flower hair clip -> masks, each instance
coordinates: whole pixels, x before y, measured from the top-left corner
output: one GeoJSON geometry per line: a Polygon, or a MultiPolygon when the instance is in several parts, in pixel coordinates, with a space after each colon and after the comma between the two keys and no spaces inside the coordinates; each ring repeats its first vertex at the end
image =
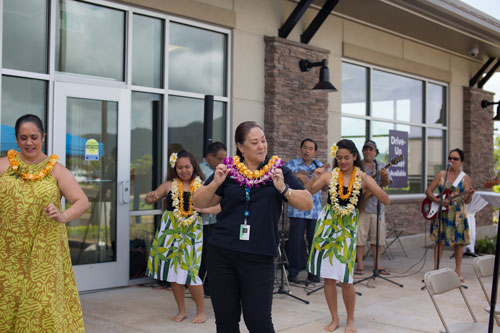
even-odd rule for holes
{"type": "Polygon", "coordinates": [[[176,163],[177,159],[177,153],[172,153],[169,158],[169,162],[172,168],[175,168],[176,163]]]}
{"type": "Polygon", "coordinates": [[[338,149],[338,147],[336,143],[334,143],[331,148],[331,154],[334,159],[336,158],[336,153],[338,149]]]}

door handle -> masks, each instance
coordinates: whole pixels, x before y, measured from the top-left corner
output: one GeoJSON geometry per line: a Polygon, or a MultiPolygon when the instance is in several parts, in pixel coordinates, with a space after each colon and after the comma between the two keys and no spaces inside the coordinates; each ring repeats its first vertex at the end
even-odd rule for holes
{"type": "Polygon", "coordinates": [[[125,180],[121,181],[121,200],[123,204],[128,204],[130,201],[130,181],[128,180],[125,180]]]}

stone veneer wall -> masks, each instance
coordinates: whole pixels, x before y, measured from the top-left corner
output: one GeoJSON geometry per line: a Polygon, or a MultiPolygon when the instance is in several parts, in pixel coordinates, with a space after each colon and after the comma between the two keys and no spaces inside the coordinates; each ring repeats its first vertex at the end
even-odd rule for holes
{"type": "Polygon", "coordinates": [[[300,142],[305,138],[311,138],[318,143],[317,159],[325,163],[328,156],[328,131],[327,127],[328,119],[328,93],[324,92],[311,90],[319,80],[319,67],[311,68],[309,72],[301,72],[299,65],[299,59],[307,59],[312,62],[320,61],[328,57],[329,51],[304,44],[277,37],[269,37],[264,37],[265,45],[265,106],[264,127],[268,144],[268,150],[270,154],[277,154],[285,161],[295,158],[300,157],[300,142]]]}
{"type": "MultiPolygon", "coordinates": [[[[329,51],[277,37],[264,37],[265,43],[265,109],[264,126],[270,153],[279,155],[284,161],[299,157],[299,143],[305,137],[313,138],[319,145],[317,159],[325,162],[329,156],[328,137],[328,93],[312,91],[312,87],[319,81],[319,67],[312,68],[309,72],[301,72],[298,64],[300,59],[307,59],[314,63],[328,57],[329,51]]],[[[481,99],[492,100],[493,94],[480,89],[464,87],[464,97],[463,118],[464,122],[463,147],[465,154],[464,171],[471,176],[473,188],[480,189],[485,181],[493,176],[494,169],[493,154],[493,126],[491,106],[488,111],[481,109],[480,104],[481,99]]],[[[410,235],[428,233],[430,222],[424,220],[420,211],[421,199],[403,200],[395,200],[387,209],[388,237],[394,236],[389,232],[394,225],[407,227],[402,235],[410,235]]],[[[477,226],[492,224],[492,209],[488,206],[476,215],[477,226]]]]}
{"type": "MultiPolygon", "coordinates": [[[[463,92],[464,105],[463,106],[463,126],[464,130],[463,137],[463,148],[465,156],[464,166],[464,170],[471,178],[473,188],[477,190],[481,189],[486,181],[494,176],[493,139],[493,121],[492,119],[496,112],[492,112],[493,107],[491,106],[486,109],[482,109],[480,104],[483,99],[493,102],[493,94],[484,90],[476,88],[464,87],[463,92]]],[[[476,226],[492,225],[492,207],[488,206],[476,214],[476,226]]],[[[450,147],[451,150],[456,147],[450,147]]]]}

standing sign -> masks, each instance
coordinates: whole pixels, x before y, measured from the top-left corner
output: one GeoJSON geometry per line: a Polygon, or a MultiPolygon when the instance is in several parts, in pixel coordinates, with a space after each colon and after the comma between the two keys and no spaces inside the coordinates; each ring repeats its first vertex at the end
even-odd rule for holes
{"type": "Polygon", "coordinates": [[[389,169],[389,173],[392,178],[393,182],[389,184],[389,188],[408,188],[408,167],[407,163],[408,159],[408,132],[399,131],[395,130],[389,130],[389,154],[388,159],[391,160],[397,156],[403,155],[403,160],[389,169]]]}

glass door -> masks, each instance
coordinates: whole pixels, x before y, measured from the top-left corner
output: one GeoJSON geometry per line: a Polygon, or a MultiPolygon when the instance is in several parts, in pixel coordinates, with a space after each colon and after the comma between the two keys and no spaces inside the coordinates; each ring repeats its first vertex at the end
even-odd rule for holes
{"type": "Polygon", "coordinates": [[[70,170],[89,199],[90,207],[85,215],[67,224],[69,244],[72,262],[79,291],[107,288],[127,285],[129,280],[129,243],[130,155],[130,92],[124,89],[91,86],[69,83],[55,82],[53,151],[59,156],[59,161],[70,170]]]}

